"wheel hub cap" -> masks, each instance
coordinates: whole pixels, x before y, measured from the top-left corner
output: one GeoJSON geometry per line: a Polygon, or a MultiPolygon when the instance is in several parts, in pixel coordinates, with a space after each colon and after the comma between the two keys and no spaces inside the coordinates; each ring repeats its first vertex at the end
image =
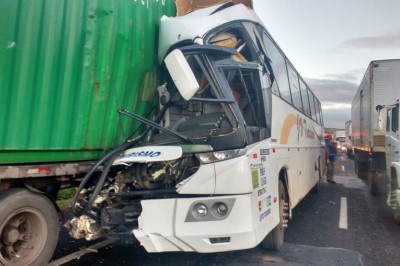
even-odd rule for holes
{"type": "Polygon", "coordinates": [[[11,245],[17,242],[19,239],[20,234],[17,228],[9,226],[7,226],[4,231],[3,234],[3,240],[6,245],[11,245]]]}

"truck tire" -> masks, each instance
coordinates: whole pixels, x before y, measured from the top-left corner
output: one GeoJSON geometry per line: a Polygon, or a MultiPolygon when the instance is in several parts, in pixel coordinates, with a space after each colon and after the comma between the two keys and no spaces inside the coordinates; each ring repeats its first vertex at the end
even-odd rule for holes
{"type": "Polygon", "coordinates": [[[51,258],[57,244],[59,231],[58,215],[52,203],[46,196],[34,193],[24,189],[10,189],[0,195],[0,265],[11,266],[27,265],[34,266],[46,265],[51,258]]]}
{"type": "Polygon", "coordinates": [[[355,160],[355,171],[358,177],[359,178],[364,180],[367,179],[368,176],[369,164],[368,162],[360,162],[359,160],[355,160]]]}
{"type": "Polygon", "coordinates": [[[377,182],[376,177],[375,171],[369,170],[367,175],[367,179],[368,189],[371,195],[375,196],[379,195],[379,191],[377,182]]]}
{"type": "Polygon", "coordinates": [[[397,194],[396,190],[397,190],[399,186],[398,187],[397,177],[397,173],[394,173],[394,177],[392,177],[391,183],[391,187],[390,200],[392,205],[391,206],[393,213],[394,222],[398,225],[400,225],[400,207],[397,203],[397,194]]]}
{"type": "Polygon", "coordinates": [[[398,207],[395,211],[394,209],[393,212],[394,222],[398,225],[400,225],[400,210],[398,207]]]}
{"type": "Polygon", "coordinates": [[[284,220],[286,219],[284,214],[285,212],[285,206],[287,202],[286,199],[287,198],[285,189],[283,184],[281,180],[279,183],[279,213],[280,221],[278,225],[262,240],[261,245],[263,247],[270,250],[277,250],[283,245],[284,239],[284,233],[285,229],[284,220]]]}

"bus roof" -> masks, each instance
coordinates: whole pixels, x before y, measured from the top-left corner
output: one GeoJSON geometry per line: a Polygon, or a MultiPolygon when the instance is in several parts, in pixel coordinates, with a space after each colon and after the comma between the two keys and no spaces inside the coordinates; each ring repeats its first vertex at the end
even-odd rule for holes
{"type": "Polygon", "coordinates": [[[178,17],[169,17],[163,16],[161,20],[158,57],[160,63],[163,61],[170,47],[180,42],[189,40],[203,45],[203,36],[212,29],[229,22],[244,20],[251,21],[261,24],[263,23],[261,21],[254,11],[241,4],[234,5],[230,2],[194,11],[184,16],[178,17]]]}

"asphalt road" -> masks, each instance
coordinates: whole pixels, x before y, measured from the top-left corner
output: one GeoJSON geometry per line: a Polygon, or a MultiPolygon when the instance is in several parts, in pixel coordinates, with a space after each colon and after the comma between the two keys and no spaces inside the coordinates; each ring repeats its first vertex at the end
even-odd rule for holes
{"type": "MultiPolygon", "coordinates": [[[[364,180],[357,178],[354,173],[353,161],[349,160],[344,154],[338,156],[335,169],[335,178],[336,184],[328,184],[325,179],[321,180],[318,193],[311,193],[294,209],[293,216],[285,233],[285,244],[280,251],[275,252],[257,248],[247,250],[212,254],[184,253],[168,253],[152,254],[148,253],[137,243],[129,243],[117,242],[94,252],[64,264],[65,266],[114,265],[205,265],[365,265],[369,266],[382,265],[400,265],[400,227],[394,224],[390,210],[385,204],[385,195],[374,197],[369,194],[364,180]]],[[[59,258],[75,251],[84,246],[90,246],[91,243],[70,239],[63,230],[57,250],[54,255],[54,260],[59,258]]]]}

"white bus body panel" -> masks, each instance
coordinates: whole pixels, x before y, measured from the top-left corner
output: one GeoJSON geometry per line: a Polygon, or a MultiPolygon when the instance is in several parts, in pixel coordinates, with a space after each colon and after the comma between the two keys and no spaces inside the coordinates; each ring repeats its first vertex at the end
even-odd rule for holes
{"type": "Polygon", "coordinates": [[[274,111],[271,143],[272,153],[270,159],[278,170],[285,168],[288,174],[290,209],[294,208],[301,199],[305,197],[310,190],[319,182],[319,168],[324,169],[325,165],[325,151],[323,147],[323,127],[305,116],[294,108],[288,106],[286,102],[279,98],[273,95],[273,109],[274,111]]]}
{"type": "MultiPolygon", "coordinates": [[[[232,210],[226,219],[217,221],[187,222],[185,220],[187,214],[193,202],[201,201],[203,198],[149,200],[145,200],[141,202],[143,209],[141,216],[139,218],[139,229],[132,230],[135,236],[148,252],[179,251],[194,251],[204,253],[244,249],[255,247],[258,243],[253,219],[252,200],[251,194],[235,195],[235,202],[232,210]],[[230,237],[230,241],[226,243],[220,243],[212,244],[209,238],[230,237]]],[[[216,199],[233,198],[228,196],[226,197],[219,197],[216,199]]],[[[207,196],[204,200],[211,199],[207,196]]]]}

